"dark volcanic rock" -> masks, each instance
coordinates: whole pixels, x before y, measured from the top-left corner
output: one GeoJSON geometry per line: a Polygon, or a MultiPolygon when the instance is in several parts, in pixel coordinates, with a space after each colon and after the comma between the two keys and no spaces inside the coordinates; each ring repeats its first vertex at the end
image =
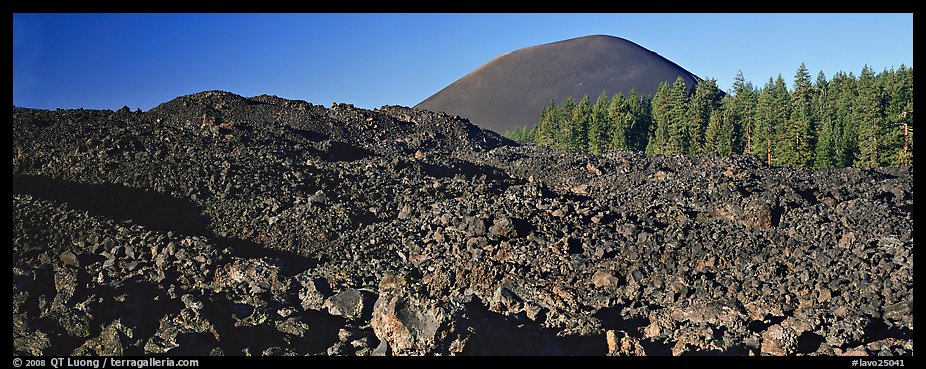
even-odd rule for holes
{"type": "Polygon", "coordinates": [[[374,298],[370,294],[354,289],[348,289],[333,296],[327,300],[325,304],[330,314],[344,317],[350,319],[357,319],[369,314],[374,298]]]}
{"type": "Polygon", "coordinates": [[[329,108],[267,96],[248,98],[212,90],[178,98],[147,112],[13,109],[13,348],[15,355],[456,355],[460,354],[601,355],[783,354],[788,355],[911,355],[913,327],[913,168],[802,170],[772,168],[751,157],[647,157],[627,151],[585,156],[516,144],[459,118],[393,105],[370,111],[338,103],[329,108]]]}

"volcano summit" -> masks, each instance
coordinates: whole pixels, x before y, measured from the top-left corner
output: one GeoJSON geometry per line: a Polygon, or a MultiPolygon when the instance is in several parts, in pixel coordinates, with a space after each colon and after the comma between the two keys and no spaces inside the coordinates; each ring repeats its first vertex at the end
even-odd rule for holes
{"type": "Polygon", "coordinates": [[[611,95],[621,92],[626,94],[634,87],[639,94],[653,95],[662,81],[672,82],[681,76],[691,89],[701,80],[690,72],[656,53],[625,39],[604,35],[593,35],[525,48],[501,55],[419,103],[415,108],[443,112],[468,118],[480,127],[500,132],[537,122],[541,109],[553,99],[558,103],[568,97],[578,99],[586,95],[593,98],[604,91],[611,95]]]}

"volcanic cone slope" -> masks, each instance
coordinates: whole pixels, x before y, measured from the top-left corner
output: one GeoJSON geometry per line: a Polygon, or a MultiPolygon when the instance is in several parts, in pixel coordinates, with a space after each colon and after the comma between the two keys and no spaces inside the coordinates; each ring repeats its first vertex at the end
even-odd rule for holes
{"type": "Polygon", "coordinates": [[[579,99],[588,94],[593,101],[603,90],[610,96],[620,92],[627,94],[633,87],[640,94],[652,95],[662,81],[673,83],[680,75],[691,89],[700,79],[678,65],[655,53],[630,41],[612,36],[596,35],[576,38],[517,50],[498,57],[421,102],[415,108],[443,112],[464,117],[483,128],[501,132],[517,127],[536,124],[542,108],[552,100],[558,104],[568,97],[579,99]]]}
{"type": "Polygon", "coordinates": [[[771,169],[752,157],[646,157],[627,151],[592,157],[518,144],[446,114],[393,106],[368,111],[340,103],[329,108],[270,96],[247,97],[212,91],[177,98],[147,112],[13,109],[12,344],[15,355],[190,355],[557,354],[674,355],[707,353],[792,355],[815,354],[913,354],[912,168],[808,170],[771,169]]]}

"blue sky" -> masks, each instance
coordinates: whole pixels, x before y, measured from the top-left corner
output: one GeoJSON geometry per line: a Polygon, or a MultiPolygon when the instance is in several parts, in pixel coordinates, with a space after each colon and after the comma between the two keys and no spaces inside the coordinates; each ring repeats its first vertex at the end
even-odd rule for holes
{"type": "Polygon", "coordinates": [[[13,14],[13,105],[37,108],[88,108],[117,109],[125,105],[146,110],[178,96],[216,88],[247,96],[268,94],[320,104],[349,103],[370,109],[388,104],[412,106],[498,55],[524,47],[592,34],[607,34],[625,38],[662,55],[702,78],[716,78],[721,89],[728,90],[738,70],[757,86],[780,73],[790,82],[800,62],[806,63],[814,78],[821,69],[830,77],[837,71],[859,72],[866,63],[876,70],[913,64],[913,15],[908,14],[13,14]]]}

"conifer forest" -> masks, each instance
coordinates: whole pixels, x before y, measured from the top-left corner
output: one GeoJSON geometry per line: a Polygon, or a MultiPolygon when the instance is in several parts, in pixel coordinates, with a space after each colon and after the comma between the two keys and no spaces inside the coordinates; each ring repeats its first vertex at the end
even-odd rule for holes
{"type": "Polygon", "coordinates": [[[620,93],[609,97],[604,91],[593,101],[586,95],[578,101],[568,98],[558,104],[553,100],[539,113],[539,123],[505,132],[508,138],[566,151],[598,154],[618,150],[642,151],[647,155],[753,155],[770,165],[805,168],[912,166],[913,155],[913,68],[904,66],[876,73],[866,65],[857,76],[852,73],[838,72],[829,80],[821,70],[814,81],[805,65],[801,64],[795,73],[791,90],[781,75],[770,79],[758,89],[739,72],[729,93],[722,92],[714,79],[704,79],[692,89],[680,77],[672,84],[663,82],[653,96],[642,96],[632,90],[626,95],[620,93]]]}

